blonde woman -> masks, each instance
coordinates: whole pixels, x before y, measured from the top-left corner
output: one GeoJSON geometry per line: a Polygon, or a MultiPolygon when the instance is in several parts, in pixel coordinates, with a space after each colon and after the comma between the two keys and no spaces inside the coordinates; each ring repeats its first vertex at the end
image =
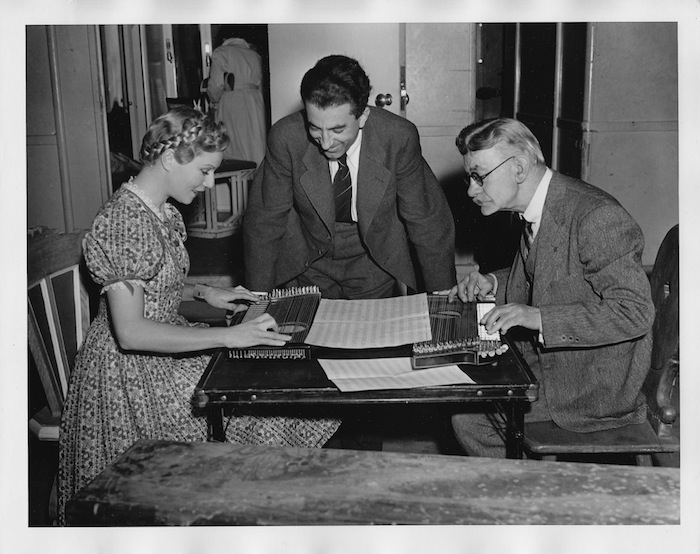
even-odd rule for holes
{"type": "MultiPolygon", "coordinates": [[[[186,205],[192,202],[197,192],[214,186],[214,174],[229,140],[221,125],[194,109],[179,106],[153,121],[144,138],[140,154],[144,169],[121,187],[98,213],[83,245],[86,263],[94,280],[103,287],[98,313],[77,356],[62,419],[59,453],[59,522],[64,523],[66,501],[138,439],[147,438],[189,441],[206,441],[206,420],[191,404],[192,393],[210,358],[203,351],[219,347],[244,347],[256,345],[283,345],[291,337],[278,333],[275,320],[267,314],[233,327],[212,327],[188,322],[177,312],[181,299],[192,299],[195,289],[184,282],[189,269],[189,259],[184,244],[186,233],[181,214],[167,200],[171,198],[186,205]]],[[[310,419],[276,416],[262,417],[248,416],[232,417],[227,426],[227,440],[236,443],[321,447],[341,423],[331,419],[310,419]]],[[[216,307],[238,311],[257,297],[242,287],[231,289],[200,287],[196,292],[199,298],[216,307]]]]}

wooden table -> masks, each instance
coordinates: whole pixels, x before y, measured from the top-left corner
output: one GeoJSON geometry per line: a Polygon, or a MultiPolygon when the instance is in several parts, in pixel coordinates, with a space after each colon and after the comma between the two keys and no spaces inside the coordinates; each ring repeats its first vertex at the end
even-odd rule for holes
{"type": "Polygon", "coordinates": [[[163,441],[139,441],[74,497],[67,505],[67,522],[71,525],[127,526],[146,525],[288,525],[440,524],[445,525],[634,524],[680,524],[680,469],[666,468],[499,459],[349,450],[281,448],[213,443],[182,443],[163,441]]]}
{"type": "Polygon", "coordinates": [[[503,411],[507,421],[506,452],[508,458],[521,458],[525,410],[530,402],[536,400],[538,392],[537,382],[519,352],[511,343],[508,351],[487,364],[459,366],[476,384],[454,385],[409,389],[400,389],[341,392],[326,376],[317,359],[330,358],[409,357],[411,346],[371,350],[339,350],[313,347],[313,359],[300,361],[228,360],[226,350],[220,350],[215,353],[195,390],[195,404],[206,411],[212,440],[224,441],[223,412],[227,408],[259,406],[327,406],[344,407],[362,405],[385,406],[389,405],[429,403],[433,404],[494,403],[503,411]]]}

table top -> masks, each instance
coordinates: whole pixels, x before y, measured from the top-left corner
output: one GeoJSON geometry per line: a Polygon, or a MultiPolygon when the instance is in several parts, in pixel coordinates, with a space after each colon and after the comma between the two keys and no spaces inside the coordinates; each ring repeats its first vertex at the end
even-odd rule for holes
{"type": "Polygon", "coordinates": [[[676,468],[646,467],[367,451],[246,446],[221,443],[183,443],[164,441],[139,441],[76,495],[67,505],[67,522],[73,525],[282,525],[372,524],[517,525],[563,524],[678,524],[680,520],[680,470],[676,468]]]}
{"type": "Polygon", "coordinates": [[[533,401],[537,399],[538,386],[535,378],[515,346],[511,344],[509,350],[489,363],[476,365],[463,364],[459,366],[476,384],[449,385],[409,389],[396,389],[342,392],[327,378],[317,359],[323,358],[409,357],[412,346],[367,350],[341,350],[312,347],[313,359],[292,361],[228,359],[226,349],[216,351],[195,390],[195,403],[200,407],[221,404],[275,404],[280,403],[317,404],[430,403],[474,401],[533,401]]]}

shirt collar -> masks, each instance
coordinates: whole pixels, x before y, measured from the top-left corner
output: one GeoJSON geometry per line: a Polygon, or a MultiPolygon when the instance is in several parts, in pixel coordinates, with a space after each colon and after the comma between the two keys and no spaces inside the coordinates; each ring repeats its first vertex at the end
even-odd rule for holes
{"type": "Polygon", "coordinates": [[[362,140],[363,130],[359,129],[357,138],[348,150],[347,154],[348,158],[356,162],[359,157],[359,153],[362,140]]]}
{"type": "Polygon", "coordinates": [[[530,202],[522,215],[522,218],[533,225],[533,230],[535,233],[540,224],[543,212],[545,200],[547,195],[549,185],[553,175],[551,168],[547,168],[530,202]]]}
{"type": "MultiPolygon", "coordinates": [[[[362,140],[362,136],[363,130],[359,129],[358,135],[355,140],[346,153],[348,162],[348,166],[356,168],[359,166],[359,154],[362,140]]],[[[337,168],[337,160],[328,160],[332,168],[337,168]]]]}

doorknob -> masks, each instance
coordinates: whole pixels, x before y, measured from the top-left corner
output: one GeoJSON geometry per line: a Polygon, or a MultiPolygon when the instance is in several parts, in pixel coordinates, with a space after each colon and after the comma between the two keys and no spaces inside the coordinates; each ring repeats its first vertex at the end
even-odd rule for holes
{"type": "Polygon", "coordinates": [[[391,105],[393,101],[392,95],[388,93],[386,94],[381,94],[381,93],[376,96],[375,101],[375,106],[382,107],[391,105]]]}

